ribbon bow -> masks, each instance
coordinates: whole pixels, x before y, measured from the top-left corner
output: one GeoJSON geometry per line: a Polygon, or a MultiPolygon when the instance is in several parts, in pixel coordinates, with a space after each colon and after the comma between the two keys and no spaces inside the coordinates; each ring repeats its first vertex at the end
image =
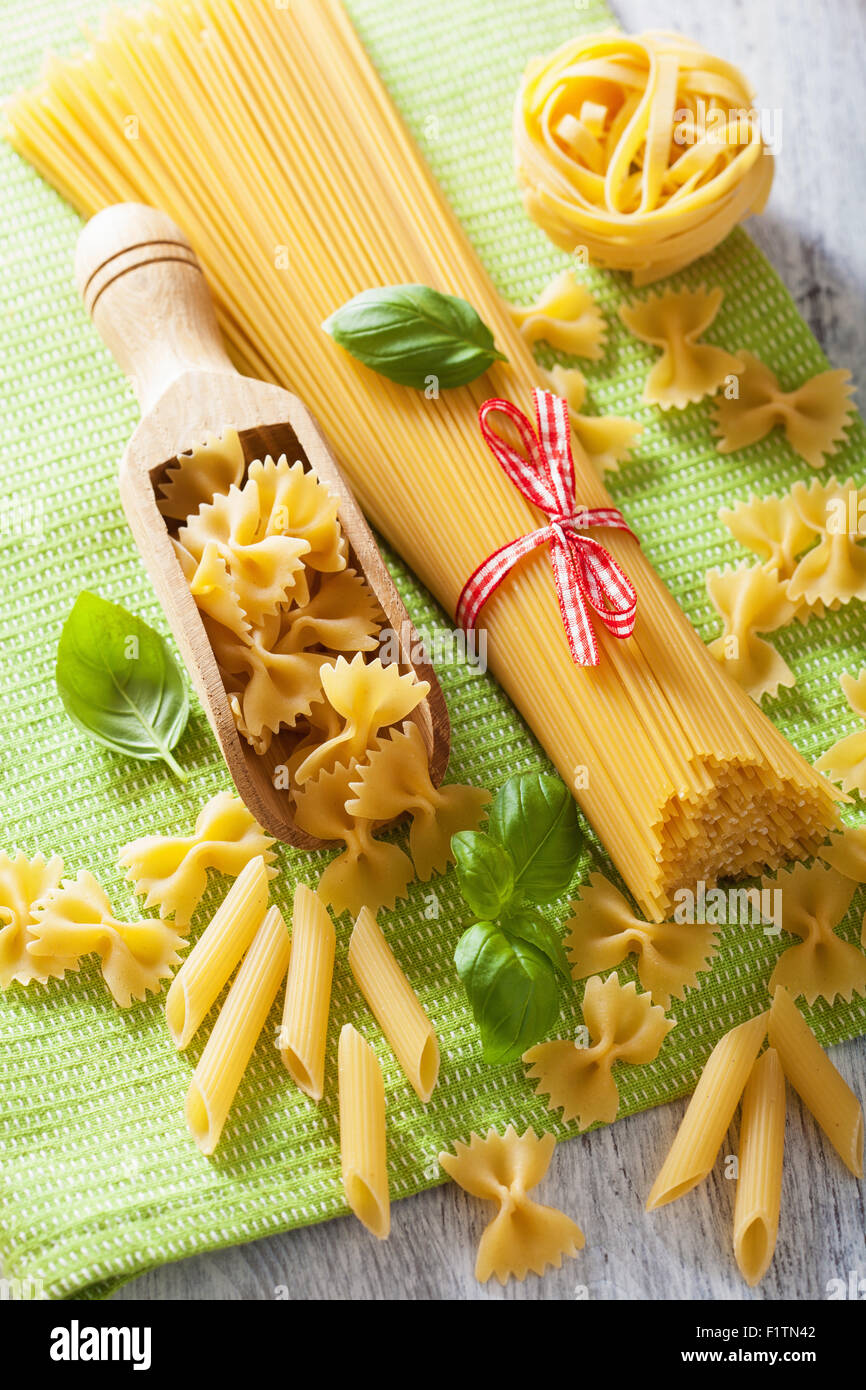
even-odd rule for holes
{"type": "Polygon", "coordinates": [[[520,558],[541,545],[549,545],[560,609],[574,663],[582,665],[598,665],[599,657],[592,613],[619,639],[631,636],[635,623],[637,596],[632,582],[602,544],[583,532],[589,527],[614,527],[633,535],[621,513],[613,507],[589,509],[575,505],[575,481],[567,400],[538,388],[533,392],[538,428],[511,402],[497,399],[486,400],[479,413],[483,437],[504,471],[525,497],[548,516],[550,523],[501,547],[480,564],[464,585],[457,606],[457,621],[463,629],[472,630],[483,606],[520,558]],[[513,422],[526,452],[525,458],[489,425],[489,416],[499,410],[513,422]]]}

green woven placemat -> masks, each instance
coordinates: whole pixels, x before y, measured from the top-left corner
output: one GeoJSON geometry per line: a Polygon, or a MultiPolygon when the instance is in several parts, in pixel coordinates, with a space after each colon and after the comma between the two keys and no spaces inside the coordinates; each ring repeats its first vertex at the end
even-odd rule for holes
{"type": "MultiPolygon", "coordinates": [[[[437,1028],[442,1048],[442,1078],[429,1106],[420,1106],[356,990],[344,962],[349,926],[340,924],[325,1101],[317,1108],[289,1084],[274,1046],[259,1045],[214,1160],[201,1158],[185,1128],[182,1105],[201,1042],[179,1058],[166,1037],[162,999],[116,1011],[91,963],[67,982],[0,995],[0,1255],[6,1276],[38,1280],[48,1296],[101,1295],[148,1266],[343,1213],[335,1096],[335,1040],[340,1024],[350,1019],[371,1039],[383,1065],[388,1095],[391,1184],[396,1199],[440,1180],[434,1156],[455,1138],[509,1123],[570,1134],[531,1092],[520,1065],[487,1068],[452,963],[454,945],[467,920],[450,877],[417,888],[383,924],[437,1028]]],[[[0,190],[4,213],[0,370],[0,643],[0,748],[3,848],[63,853],[69,873],[89,866],[106,886],[119,912],[135,914],[136,902],[116,866],[116,848],[139,834],[190,828],[202,801],[230,783],[198,705],[178,751],[192,778],[182,787],[160,769],[123,761],[80,737],[63,715],[53,682],[54,654],[63,617],[84,586],[125,604],[165,632],[165,625],[121,514],[115,482],[117,461],[137,419],[130,393],[90,328],[72,286],[71,263],[79,219],[3,145],[0,190]]],[[[519,75],[528,57],[610,17],[601,4],[516,0],[351,0],[350,9],[378,66],[501,289],[510,299],[528,299],[565,263],[521,212],[510,171],[510,111],[519,75]]],[[[592,402],[602,414],[621,410],[645,423],[638,454],[612,487],[645,548],[705,639],[718,629],[703,588],[706,567],[745,558],[715,518],[721,500],[785,488],[808,471],[777,436],[723,461],[715,451],[706,406],[667,416],[639,405],[640,387],[654,354],[623,331],[613,311],[630,289],[620,276],[588,273],[611,329],[605,359],[587,367],[592,402]]],[[[654,1065],[619,1070],[623,1115],[688,1092],[717,1036],[766,1004],[766,980],[782,945],[753,928],[730,927],[711,975],[674,1010],[678,1023],[654,1065]]],[[[788,388],[826,362],[774,272],[740,231],[675,283],[723,285],[726,301],[709,337],[723,346],[750,348],[776,368],[788,388]]],[[[770,705],[770,715],[810,760],[855,725],[838,686],[838,672],[859,669],[864,643],[863,607],[854,604],[824,620],[787,629],[775,639],[797,676],[797,688],[770,705]]],[[[439,666],[455,729],[450,778],[496,787],[513,771],[546,765],[532,737],[493,681],[457,661],[439,666]]],[[[102,0],[5,0],[0,26],[0,91],[32,80],[44,49],[74,44],[77,20],[96,21],[102,0]]],[[[296,879],[312,881],[326,859],[281,850],[274,898],[287,911],[296,879]]],[[[866,1032],[866,1004],[810,1012],[825,1043],[866,1032]]],[[[444,618],[394,556],[395,578],[421,631],[434,637],[444,618]]],[[[825,477],[861,471],[865,435],[859,420],[825,477]]],[[[564,1036],[580,1022],[580,988],[568,996],[556,1033],[564,1036]]],[[[864,903],[860,892],[842,934],[856,943],[864,903]]],[[[197,923],[204,921],[227,884],[214,881],[197,923]]],[[[610,868],[595,843],[581,868],[610,868]]]]}

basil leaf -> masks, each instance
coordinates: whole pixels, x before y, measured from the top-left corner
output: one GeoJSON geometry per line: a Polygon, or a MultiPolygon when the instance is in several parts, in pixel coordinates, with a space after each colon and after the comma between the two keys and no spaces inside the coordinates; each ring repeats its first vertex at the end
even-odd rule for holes
{"type": "Polygon", "coordinates": [[[510,856],[505,849],[484,832],[466,831],[455,834],[450,842],[455,858],[459,888],[463,897],[473,914],[482,919],[495,919],[511,899],[514,880],[514,867],[510,856]]]}
{"type": "Polygon", "coordinates": [[[502,932],[510,938],[516,938],[531,945],[543,954],[566,980],[571,981],[571,971],[560,934],[541,914],[531,909],[524,908],[512,913],[506,914],[499,923],[502,932]]]}
{"type": "Polygon", "coordinates": [[[408,284],[364,290],[330,316],[322,326],[335,341],[359,361],[396,383],[424,391],[434,376],[440,389],[460,387],[476,379],[496,361],[508,360],[495,348],[493,334],[467,301],[418,284],[408,284]]]}
{"type": "Polygon", "coordinates": [[[189,711],[188,694],[181,672],[162,637],[135,615],[93,593],[81,592],[65,623],[57,649],[56,685],[69,718],[81,729],[110,750],[146,761],[163,759],[183,781],[187,775],[170,754],[184,731],[189,711]]]}
{"type": "Polygon", "coordinates": [[[508,850],[515,865],[515,888],[532,901],[547,902],[565,892],[575,872],[582,843],[576,805],[568,790],[558,777],[546,773],[531,772],[514,776],[503,785],[492,803],[488,825],[489,834],[508,850]]]}
{"type": "Polygon", "coordinates": [[[481,1035],[483,1059],[490,1064],[514,1061],[548,1032],[559,1014],[559,992],[556,973],[549,960],[532,945],[519,939],[511,940],[492,922],[478,922],[463,934],[455,954],[455,965],[466,990],[481,1035]]]}

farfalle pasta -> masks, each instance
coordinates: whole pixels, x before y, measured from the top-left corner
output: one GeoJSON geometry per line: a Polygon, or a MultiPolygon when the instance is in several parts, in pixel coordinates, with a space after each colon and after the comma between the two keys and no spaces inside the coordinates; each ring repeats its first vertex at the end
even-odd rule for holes
{"type": "Polygon", "coordinates": [[[307,716],[298,723],[299,736],[286,765],[286,773],[290,780],[290,787],[297,788],[296,771],[311,751],[315,750],[322,742],[332,739],[338,734],[342,725],[342,719],[323,696],[321,700],[314,702],[307,716]]]}
{"type": "MultiPolygon", "coordinates": [[[[319,672],[341,652],[371,651],[377,647],[381,613],[362,576],[347,567],[347,550],[337,515],[340,501],[299,461],[290,465],[287,458],[255,460],[238,480],[236,444],[230,439],[227,459],[219,460],[220,441],[213,439],[202,453],[203,474],[215,483],[215,494],[187,517],[174,542],[178,560],[198,606],[225,685],[238,732],[259,755],[268,752],[274,735],[284,729],[308,736],[311,706],[324,698],[319,672]]],[[[197,500],[204,484],[181,483],[186,471],[181,467],[170,511],[174,516],[182,499],[197,500]]]]}
{"type": "Polygon", "coordinates": [[[406,718],[429,693],[429,683],[418,681],[414,673],[401,674],[397,665],[384,665],[380,659],[365,662],[360,652],[350,663],[341,656],[333,666],[322,670],[322,687],[329,704],[344,721],[340,732],[320,745],[297,769],[296,779],[300,787],[324,769],[332,770],[336,763],[343,765],[365,757],[379,731],[406,718]]]}
{"type": "Polygon", "coordinates": [[[181,932],[187,928],[206,888],[208,868],[236,878],[250,861],[261,855],[268,865],[276,858],[271,850],[274,840],[267,836],[238,797],[221,791],[207,802],[197,817],[193,833],[188,836],[146,836],[131,843],[120,851],[119,860],[138,895],[144,897],[146,907],[158,907],[162,918],[174,917],[174,926],[181,932]]]}
{"type": "Polygon", "coordinates": [[[90,872],[82,869],[74,880],[64,880],[60,886],[53,889],[33,908],[32,940],[26,948],[36,961],[58,959],[74,962],[93,953],[99,955],[102,974],[116,1003],[122,1008],[129,1008],[133,999],[143,1000],[148,992],[159,992],[163,980],[170,977],[181,959],[179,952],[186,944],[182,936],[169,924],[158,918],[129,923],[119,921],[105,892],[90,872]]]}
{"type": "MultiPolygon", "coordinates": [[[[289,637],[278,641],[272,649],[257,639],[248,644],[236,644],[226,669],[237,673],[238,667],[245,675],[240,692],[232,695],[237,704],[236,718],[239,729],[258,752],[268,751],[272,735],[284,727],[295,729],[300,719],[309,717],[314,702],[321,700],[323,670],[333,664],[334,658],[319,651],[294,651],[289,637]]],[[[215,650],[220,650],[217,638],[215,650]]]]}
{"type": "Polygon", "coordinates": [[[339,500],[300,459],[290,465],[284,455],[275,465],[273,458],[253,461],[249,466],[246,486],[257,489],[258,512],[263,521],[267,517],[267,534],[288,535],[307,544],[309,549],[304,558],[305,567],[324,574],[339,572],[346,567],[346,547],[338,520],[339,500]]]}
{"type": "Polygon", "coordinates": [[[221,634],[222,646],[250,642],[252,626],[243,609],[238,590],[216,542],[208,542],[198,560],[182,546],[175,544],[175,550],[180,566],[209,634],[212,629],[221,634]]]}
{"type": "Polygon", "coordinates": [[[660,924],[649,924],[635,915],[626,899],[612,883],[600,874],[592,874],[588,884],[581,887],[579,901],[572,904],[574,911],[567,924],[566,949],[575,979],[579,980],[617,966],[631,954],[638,954],[638,974],[642,988],[666,1011],[673,997],[682,998],[687,988],[698,986],[697,973],[709,970],[716,951],[717,931],[710,925],[672,922],[660,924]]]}
{"type": "Polygon", "coordinates": [[[747,501],[737,501],[732,508],[722,508],[719,512],[719,519],[742,545],[761,558],[765,566],[781,580],[789,580],[793,575],[799,556],[814,544],[814,533],[804,520],[792,496],[788,493],[781,497],[774,495],[762,498],[752,493],[747,501]]]}
{"type": "Polygon", "coordinates": [[[158,489],[157,506],[168,520],[183,521],[221,493],[226,493],[242,484],[246,466],[240,435],[237,430],[224,430],[221,435],[209,435],[204,443],[179,455],[171,467],[167,469],[158,489]]]}
{"type": "Polygon", "coordinates": [[[581,447],[600,474],[618,471],[620,464],[627,461],[635,441],[642,430],[641,424],[633,419],[617,416],[594,416],[581,413],[586,397],[586,381],[580,370],[556,366],[548,374],[552,391],[567,400],[572,429],[581,447]]]}
{"type": "Polygon", "coordinates": [[[698,342],[699,336],[712,325],[723,299],[723,292],[719,287],[708,291],[703,287],[697,290],[669,291],[620,308],[620,316],[630,332],[640,339],[661,349],[663,354],[648,375],[642,395],[644,403],[659,405],[663,410],[680,409],[715,393],[740,367],[739,358],[721,348],[698,342]]]}
{"type": "MultiPolygon", "coordinates": [[[[235,488],[205,504],[179,529],[176,546],[184,550],[199,564],[208,547],[212,547],[225,565],[245,618],[252,625],[259,624],[293,597],[303,602],[309,597],[305,563],[311,556],[310,544],[306,539],[271,528],[282,515],[282,509],[275,506],[276,518],[266,507],[277,482],[265,475],[261,486],[250,477],[241,489],[235,488]]],[[[282,459],[279,466],[267,461],[273,471],[285,464],[285,475],[290,471],[286,460],[282,459]]]]}
{"type": "Polygon", "coordinates": [[[762,566],[741,565],[724,570],[712,569],[706,574],[707,591],[713,605],[723,622],[723,634],[709,644],[709,650],[755,701],[759,701],[766,695],[776,697],[780,686],[789,687],[795,683],[794,674],[776,649],[759,634],[773,632],[790,622],[795,612],[795,606],[789,597],[787,588],[772,571],[762,566]]]}
{"type": "Polygon", "coordinates": [[[603,357],[606,328],[605,321],[589,290],[578,282],[573,272],[565,271],[554,279],[531,306],[509,306],[512,319],[526,341],[531,345],[541,341],[568,355],[597,360],[603,357]]]}
{"type": "MultiPolygon", "coordinates": [[[[803,623],[856,599],[866,599],[866,548],[862,547],[859,519],[864,493],[850,478],[843,485],[833,478],[826,484],[797,482],[785,496],[752,497],[718,513],[735,538],[763,560],[763,564],[707,573],[708,593],[725,624],[723,635],[710,648],[756,700],[794,683],[794,676],[775,648],[756,634],[777,630],[795,617],[803,623]]],[[[845,750],[845,758],[855,755],[859,746],[856,734],[845,750]]]]}
{"type": "MultiPolygon", "coordinates": [[[[857,883],[866,883],[866,827],[846,827],[839,833],[832,836],[829,844],[818,850],[818,857],[846,877],[857,883]]],[[[864,922],[863,943],[866,947],[866,922],[864,922]]]]}
{"type": "Polygon", "coordinates": [[[29,859],[20,850],[12,857],[0,851],[0,989],[7,989],[14,981],[26,986],[33,982],[44,983],[50,978],[61,978],[68,969],[77,969],[77,963],[61,955],[32,955],[27,947],[34,941],[34,908],[59,884],[63,870],[63,861],[58,855],[46,860],[40,853],[29,859]]]}
{"type": "Polygon", "coordinates": [[[306,604],[290,608],[282,617],[280,637],[287,651],[301,651],[319,644],[330,652],[345,653],[376,651],[383,619],[377,603],[363,577],[353,569],[347,569],[329,578],[306,604]]]}
{"type": "Polygon", "coordinates": [[[484,1139],[471,1133],[469,1143],[455,1142],[455,1153],[441,1152],[438,1161],[453,1180],[470,1195],[496,1204],[499,1212],[483,1232],[474,1271],[479,1282],[486,1282],[493,1274],[503,1286],[510,1276],[522,1281],[530,1271],[542,1276],[548,1266],[560,1268],[563,1256],[572,1257],[586,1244],[581,1229],[560,1211],[538,1204],[527,1195],[546,1175],[555,1147],[555,1137],[549,1133],[538,1138],[530,1128],[521,1136],[511,1124],[501,1136],[492,1128],[484,1139]]]}
{"type": "Polygon", "coordinates": [[[631,271],[636,284],[645,284],[675,272],[713,249],[742,218],[763,209],[772,182],[773,166],[749,84],[737,69],[682,35],[652,31],[632,37],[610,30],[573,39],[543,59],[534,59],[525,72],[514,114],[515,164],[526,211],[558,247],[595,265],[631,271]]]}
{"type": "Polygon", "coordinates": [[[451,785],[436,789],[431,782],[425,746],[418,727],[407,720],[400,729],[379,740],[357,772],[357,780],[349,784],[356,797],[347,802],[346,809],[354,816],[374,822],[392,820],[404,812],[410,814],[409,848],[418,878],[426,882],[436,873],[442,873],[452,859],[451,840],[454,833],[475,828],[483,818],[490,796],[488,791],[466,785],[451,785]]]}
{"type": "Polygon", "coordinates": [[[778,876],[773,886],[782,890],[782,930],[801,938],[801,943],[788,947],[779,958],[769,981],[770,995],[779,986],[786,988],[794,999],[802,996],[810,1006],[820,996],[832,1004],[837,996],[847,1001],[855,994],[866,995],[866,954],[839,937],[835,931],[851,906],[856,883],[830,866],[817,861],[810,867],[800,864],[778,876]]]}
{"type": "MultiPolygon", "coordinates": [[[[732,509],[722,508],[719,512],[719,519],[739,542],[762,559],[764,569],[785,584],[789,583],[797,567],[800,556],[815,544],[815,533],[804,521],[793,495],[789,492],[781,497],[774,495],[762,498],[752,494],[747,501],[737,501],[732,509]]],[[[794,606],[793,617],[804,624],[812,617],[823,617],[827,607],[838,608],[838,600],[827,606],[818,599],[811,603],[801,597],[794,606]]]]}
{"type": "MultiPolygon", "coordinates": [[[[866,797],[866,726],[836,742],[818,760],[815,765],[816,769],[826,774],[832,781],[840,783],[846,793],[856,792],[866,797]]],[[[866,668],[863,668],[856,678],[845,672],[839,678],[840,686],[853,713],[866,722],[866,668]]]]}
{"type": "Polygon", "coordinates": [[[830,370],[819,373],[792,392],[783,392],[774,373],[754,355],[744,350],[736,395],[721,395],[715,403],[719,452],[725,454],[744,448],[761,440],[775,427],[782,426],[789,445],[812,467],[818,469],[837,451],[853,416],[851,373],[845,370],[830,370]]]}
{"type": "Polygon", "coordinates": [[[843,485],[833,478],[827,485],[814,480],[808,488],[802,481],[793,486],[791,497],[803,522],[819,540],[799,561],[788,585],[788,596],[795,602],[803,600],[809,604],[820,602],[828,606],[847,603],[853,599],[866,599],[866,549],[858,543],[863,539],[858,530],[851,532],[848,520],[851,499],[858,513],[861,497],[866,497],[866,488],[862,494],[850,477],[843,485]]]}
{"type": "Polygon", "coordinates": [[[351,779],[357,775],[355,763],[346,766],[338,765],[333,772],[321,772],[315,780],[308,781],[296,797],[296,824],[310,834],[326,841],[342,841],[346,847],[324,870],[317,889],[322,900],[338,914],[346,910],[356,917],[365,905],[373,912],[393,907],[398,899],[404,897],[414,874],[412,862],[402,849],[391,843],[376,839],[373,834],[373,822],[355,817],[347,809],[347,801],[352,798],[351,779]]]}
{"type": "Polygon", "coordinates": [[[564,1121],[576,1120],[581,1130],[597,1122],[611,1122],[617,1116],[620,1100],[619,1091],[611,1070],[616,1062],[645,1063],[655,1060],[668,1033],[675,1025],[647,993],[638,994],[634,982],[623,986],[614,972],[604,980],[596,975],[587,982],[583,1002],[583,1017],[589,1041],[564,1039],[540,1044],[528,1050],[522,1058],[528,1066],[527,1078],[535,1083],[536,1093],[547,1096],[548,1109],[562,1110],[564,1121]]]}
{"type": "Polygon", "coordinates": [[[229,493],[232,488],[241,486],[245,470],[245,455],[238,431],[227,428],[221,436],[210,435],[204,443],[178,456],[175,462],[167,470],[158,490],[157,504],[164,517],[183,522],[205,504],[211,502],[216,495],[229,493]]]}

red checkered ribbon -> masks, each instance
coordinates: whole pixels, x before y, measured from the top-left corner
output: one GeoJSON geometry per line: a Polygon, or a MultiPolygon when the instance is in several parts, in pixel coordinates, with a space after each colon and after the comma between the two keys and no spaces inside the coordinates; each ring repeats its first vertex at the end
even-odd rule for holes
{"type": "Polygon", "coordinates": [[[538,546],[549,545],[559,603],[573,661],[581,665],[598,665],[599,656],[592,614],[617,638],[628,638],[634,630],[637,597],[633,584],[608,551],[598,541],[584,533],[586,528],[611,527],[631,532],[621,513],[616,508],[586,508],[575,506],[575,481],[567,400],[538,388],[533,394],[537,420],[537,433],[529,419],[511,402],[491,398],[479,410],[483,437],[507,475],[526,498],[548,516],[549,524],[504,545],[485,560],[472,574],[461,592],[456,615],[460,627],[471,631],[483,606],[519,560],[538,546]],[[525,450],[525,458],[490,426],[489,417],[495,412],[504,413],[515,426],[525,450]]]}

